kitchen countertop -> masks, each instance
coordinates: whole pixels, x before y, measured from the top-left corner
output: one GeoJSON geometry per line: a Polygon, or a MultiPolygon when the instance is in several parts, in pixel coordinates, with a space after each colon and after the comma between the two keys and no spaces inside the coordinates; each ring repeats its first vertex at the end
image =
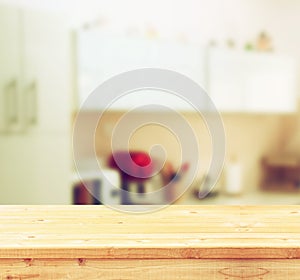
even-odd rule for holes
{"type": "MultiPolygon", "coordinates": [[[[205,258],[300,258],[300,206],[193,206],[173,205],[159,211],[146,214],[130,214],[114,211],[104,206],[1,206],[0,225],[0,259],[7,258],[72,258],[141,259],[157,258],[161,259],[170,258],[176,259],[205,258]]],[[[125,211],[131,210],[137,207],[147,206],[124,206],[125,211]]]]}
{"type": "MultiPolygon", "coordinates": [[[[138,279],[157,280],[204,280],[265,279],[280,280],[284,279],[299,280],[300,270],[300,206],[193,206],[173,205],[159,211],[146,214],[132,214],[113,211],[104,206],[0,206],[0,279],[53,279],[57,280],[76,279],[134,280],[138,279]]],[[[131,211],[138,207],[150,210],[151,206],[124,206],[124,210],[131,211]]]]}
{"type": "Polygon", "coordinates": [[[196,196],[191,193],[184,195],[182,199],[179,199],[178,204],[187,205],[300,205],[300,192],[272,192],[255,191],[251,192],[245,193],[238,195],[230,195],[222,193],[206,197],[202,199],[198,199],[196,196]]]}

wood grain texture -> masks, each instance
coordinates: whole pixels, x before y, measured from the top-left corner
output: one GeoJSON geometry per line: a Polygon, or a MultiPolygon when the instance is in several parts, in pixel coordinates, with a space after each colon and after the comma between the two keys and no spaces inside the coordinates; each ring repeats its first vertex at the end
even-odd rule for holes
{"type": "Polygon", "coordinates": [[[82,280],[91,279],[120,280],[134,280],[138,279],[153,280],[174,280],[178,279],[185,280],[232,280],[237,279],[280,280],[284,279],[295,280],[299,280],[300,266],[300,260],[204,260],[187,259],[165,260],[124,260],[120,259],[116,260],[90,259],[40,259],[36,260],[32,259],[17,260],[13,259],[1,259],[0,274],[1,279],[35,279],[48,279],[63,280],[67,279],[82,280]]]}
{"type": "MultiPolygon", "coordinates": [[[[192,206],[174,205],[153,213],[141,214],[121,213],[110,209],[104,206],[0,206],[0,258],[7,259],[45,258],[58,259],[182,259],[254,259],[295,259],[300,258],[300,206],[192,206]]],[[[134,210],[135,206],[123,206],[126,211],[134,210]]]]}

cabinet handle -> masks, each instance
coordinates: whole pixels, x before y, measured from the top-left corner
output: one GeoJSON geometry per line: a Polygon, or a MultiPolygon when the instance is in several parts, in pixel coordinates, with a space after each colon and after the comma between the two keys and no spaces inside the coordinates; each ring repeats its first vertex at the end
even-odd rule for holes
{"type": "Polygon", "coordinates": [[[5,123],[8,128],[13,125],[17,124],[19,120],[18,109],[19,106],[18,101],[18,94],[17,89],[18,85],[16,79],[13,79],[5,85],[4,90],[5,106],[4,111],[5,109],[5,123]]]}
{"type": "Polygon", "coordinates": [[[27,121],[27,125],[33,125],[37,124],[38,120],[37,115],[37,85],[36,81],[32,81],[27,87],[26,92],[26,111],[27,121]]]}

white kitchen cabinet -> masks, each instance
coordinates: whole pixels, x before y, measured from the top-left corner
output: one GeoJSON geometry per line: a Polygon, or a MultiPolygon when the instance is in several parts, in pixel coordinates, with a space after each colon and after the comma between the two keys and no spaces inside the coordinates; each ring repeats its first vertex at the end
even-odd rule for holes
{"type": "Polygon", "coordinates": [[[71,147],[70,125],[71,113],[70,52],[70,43],[69,32],[64,18],[59,15],[35,10],[13,8],[0,6],[0,18],[1,24],[5,18],[6,25],[0,24],[0,37],[2,41],[0,48],[0,76],[1,88],[6,89],[6,83],[10,85],[9,91],[1,91],[1,97],[10,94],[14,97],[5,98],[0,115],[4,128],[0,138],[0,204],[41,204],[70,203],[71,147]],[[18,117],[14,124],[12,117],[15,111],[18,117]],[[6,110],[8,104],[12,108],[8,115],[6,110]],[[11,81],[16,81],[14,85],[11,81]],[[2,120],[7,116],[7,120],[2,120]]]}
{"type": "Polygon", "coordinates": [[[20,39],[19,29],[20,23],[19,10],[6,6],[0,8],[0,133],[6,133],[17,128],[20,122],[20,112],[19,108],[20,104],[19,93],[21,87],[20,80],[20,39]]]}
{"type": "Polygon", "coordinates": [[[187,76],[196,82],[202,87],[205,88],[206,86],[206,48],[200,46],[196,44],[186,43],[182,42],[164,41],[158,41],[154,46],[154,52],[153,61],[154,67],[169,69],[183,74],[187,76]]]}
{"type": "Polygon", "coordinates": [[[246,110],[250,112],[283,113],[296,112],[297,108],[297,89],[296,66],[293,59],[289,57],[269,54],[260,54],[251,57],[250,75],[246,81],[245,92],[245,102],[246,110]]]}
{"type": "MultiPolygon", "coordinates": [[[[98,85],[117,74],[130,70],[149,66],[149,42],[145,40],[129,39],[124,36],[117,36],[92,30],[77,31],[76,46],[77,76],[77,82],[80,105],[98,85]]],[[[101,99],[98,103],[101,104],[101,99]]],[[[99,109],[104,109],[100,107],[99,109]]]]}
{"type": "Polygon", "coordinates": [[[1,6],[0,11],[0,33],[1,37],[0,58],[0,96],[1,100],[0,105],[0,131],[7,133],[15,132],[24,133],[35,130],[42,131],[63,131],[70,121],[69,117],[65,112],[70,110],[71,105],[70,98],[70,64],[71,60],[70,49],[70,38],[64,18],[59,15],[52,14],[45,12],[20,9],[7,6],[1,6]]]}
{"type": "Polygon", "coordinates": [[[295,112],[296,108],[296,68],[293,60],[289,57],[271,53],[262,53],[242,51],[230,50],[213,48],[209,51],[208,64],[208,91],[218,109],[223,112],[237,112],[260,113],[288,113],[295,112]]]}
{"type": "MultiPolygon", "coordinates": [[[[206,80],[205,71],[205,49],[198,46],[186,43],[173,41],[167,41],[156,39],[141,38],[107,33],[97,30],[77,30],[76,47],[77,75],[77,86],[79,99],[79,103],[82,104],[93,90],[103,82],[109,78],[123,72],[140,68],[160,68],[172,70],[183,74],[192,79],[200,85],[205,87],[206,80]]],[[[139,94],[130,94],[113,104],[110,109],[115,110],[126,110],[149,104],[159,104],[167,106],[177,110],[185,110],[189,111],[194,110],[190,104],[183,100],[169,93],[164,93],[161,91],[148,91],[144,90],[139,94]]],[[[95,102],[85,107],[85,109],[94,110],[102,110],[105,108],[101,106],[101,97],[99,94],[99,102],[95,102]]]]}
{"type": "Polygon", "coordinates": [[[1,171],[0,184],[0,204],[67,204],[71,203],[70,184],[70,159],[71,155],[70,146],[70,139],[64,135],[48,134],[32,135],[18,134],[14,134],[7,137],[0,137],[0,149],[1,153],[0,162],[1,171]]]}
{"type": "Polygon", "coordinates": [[[23,64],[23,89],[24,101],[23,103],[26,108],[27,118],[27,124],[31,130],[64,132],[69,125],[70,121],[70,115],[65,113],[71,111],[70,74],[70,39],[65,20],[62,16],[39,11],[26,10],[22,12],[23,37],[24,39],[22,52],[23,64]]]}

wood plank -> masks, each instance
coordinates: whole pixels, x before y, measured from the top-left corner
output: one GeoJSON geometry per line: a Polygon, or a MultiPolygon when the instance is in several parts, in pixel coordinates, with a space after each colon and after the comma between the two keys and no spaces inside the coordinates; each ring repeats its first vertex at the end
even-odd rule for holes
{"type": "MultiPolygon", "coordinates": [[[[178,258],[300,258],[300,206],[191,206],[177,205],[167,207],[159,211],[145,214],[124,213],[110,209],[104,206],[36,206],[0,206],[0,258],[46,258],[50,256],[54,258],[114,258],[118,259],[127,258],[178,258]]],[[[123,206],[124,210],[128,212],[136,210],[138,206],[123,206]]]]}
{"type": "Polygon", "coordinates": [[[92,259],[24,259],[20,260],[10,259],[2,259],[0,262],[0,279],[53,279],[57,280],[74,279],[74,280],[97,279],[114,280],[119,279],[134,280],[138,279],[153,280],[157,279],[170,280],[197,280],[252,279],[277,280],[287,279],[292,280],[298,280],[300,271],[300,260],[188,260],[184,259],[174,260],[114,260],[92,259]]]}

